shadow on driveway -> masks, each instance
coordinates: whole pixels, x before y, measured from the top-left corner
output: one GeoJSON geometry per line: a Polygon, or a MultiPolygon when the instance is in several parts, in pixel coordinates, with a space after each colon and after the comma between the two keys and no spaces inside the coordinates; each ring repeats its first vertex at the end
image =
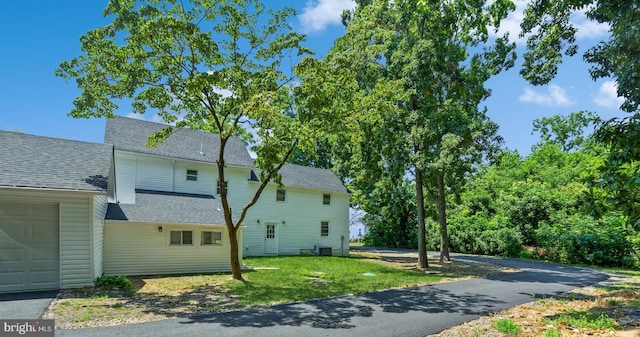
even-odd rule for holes
{"type": "Polygon", "coordinates": [[[354,296],[338,297],[301,303],[287,304],[208,316],[197,317],[181,322],[186,324],[193,323],[216,323],[226,327],[249,327],[260,328],[278,326],[307,326],[323,329],[349,329],[357,326],[357,321],[371,317],[375,314],[390,319],[389,314],[404,314],[409,313],[420,314],[455,313],[461,315],[482,315],[492,311],[504,302],[489,296],[484,296],[480,294],[459,294],[429,286],[411,288],[394,289],[354,296]]]}

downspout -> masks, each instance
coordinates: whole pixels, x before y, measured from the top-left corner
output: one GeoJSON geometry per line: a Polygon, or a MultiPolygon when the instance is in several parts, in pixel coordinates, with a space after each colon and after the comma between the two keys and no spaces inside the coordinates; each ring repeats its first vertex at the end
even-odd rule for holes
{"type": "Polygon", "coordinates": [[[341,256],[345,257],[344,256],[344,239],[345,239],[344,235],[341,235],[341,256]]]}

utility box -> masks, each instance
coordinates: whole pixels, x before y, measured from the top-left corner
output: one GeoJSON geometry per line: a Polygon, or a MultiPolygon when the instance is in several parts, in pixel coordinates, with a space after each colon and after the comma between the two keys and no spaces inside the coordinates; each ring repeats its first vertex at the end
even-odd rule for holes
{"type": "Polygon", "coordinates": [[[319,247],[318,250],[318,255],[323,256],[332,256],[332,247],[319,247]]]}

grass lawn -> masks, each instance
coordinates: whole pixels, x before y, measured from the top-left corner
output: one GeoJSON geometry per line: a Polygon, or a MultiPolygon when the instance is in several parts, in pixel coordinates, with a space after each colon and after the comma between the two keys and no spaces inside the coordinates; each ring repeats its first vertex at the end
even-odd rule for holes
{"type": "Polygon", "coordinates": [[[286,257],[253,257],[244,259],[244,265],[258,270],[244,273],[245,282],[234,281],[224,284],[230,293],[239,296],[241,305],[257,305],[281,302],[300,301],[346,294],[367,292],[390,288],[440,282],[442,277],[414,271],[395,268],[369,262],[365,259],[333,257],[298,256],[286,257]]]}
{"type": "MultiPolygon", "coordinates": [[[[229,273],[207,274],[130,276],[134,286],[132,290],[122,290],[91,287],[76,289],[62,290],[52,306],[52,310],[46,312],[44,318],[55,319],[59,329],[129,324],[169,318],[208,314],[248,307],[323,298],[340,295],[367,292],[396,287],[403,287],[440,282],[444,277],[451,278],[451,268],[462,266],[477,268],[477,264],[467,266],[461,262],[447,266],[431,267],[430,272],[439,269],[437,274],[427,273],[383,261],[380,257],[355,255],[351,258],[307,256],[259,257],[244,258],[243,264],[252,269],[243,273],[246,282],[233,280],[229,273]]],[[[459,273],[460,277],[470,277],[464,273],[459,273]]],[[[415,267],[415,259],[410,263],[415,267]]]]}

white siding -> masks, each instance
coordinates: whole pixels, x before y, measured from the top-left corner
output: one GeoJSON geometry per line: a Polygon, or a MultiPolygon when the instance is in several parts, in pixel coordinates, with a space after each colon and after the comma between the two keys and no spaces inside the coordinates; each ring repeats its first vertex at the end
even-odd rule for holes
{"type": "Polygon", "coordinates": [[[93,198],[93,228],[92,232],[93,240],[93,270],[94,278],[102,275],[103,271],[103,254],[104,232],[104,220],[108,204],[106,196],[98,195],[93,198]]]}
{"type": "Polygon", "coordinates": [[[196,163],[180,162],[176,161],[174,168],[174,188],[175,192],[214,195],[216,191],[217,173],[217,169],[215,165],[205,165],[196,163]],[[187,170],[197,170],[197,181],[190,181],[186,179],[186,174],[187,170]]]}
{"type": "Polygon", "coordinates": [[[115,156],[116,192],[115,190],[117,201],[124,204],[135,204],[136,170],[136,160],[133,156],[120,153],[116,151],[115,156]]]}
{"type": "Polygon", "coordinates": [[[230,271],[228,234],[224,226],[198,226],[143,223],[114,222],[106,221],[105,229],[104,275],[111,275],[177,274],[182,273],[213,272],[225,272],[230,271]],[[168,244],[171,230],[190,230],[194,232],[193,245],[185,246],[176,246],[168,244]],[[200,239],[201,231],[220,231],[222,235],[222,245],[216,246],[200,246],[200,239]],[[163,231],[159,232],[158,226],[162,226],[163,231]]]}
{"type": "Polygon", "coordinates": [[[173,191],[173,165],[171,160],[167,159],[161,159],[149,157],[138,157],[136,160],[136,172],[135,189],[142,189],[160,191],[173,191]]]}
{"type": "Polygon", "coordinates": [[[96,273],[93,269],[96,239],[92,235],[93,217],[98,217],[95,207],[99,209],[104,206],[93,205],[94,195],[97,200],[106,200],[106,194],[96,196],[92,193],[76,192],[69,191],[65,192],[59,191],[40,191],[13,189],[4,190],[0,187],[0,197],[17,202],[40,203],[54,203],[58,204],[60,279],[60,288],[72,288],[92,285],[96,273]]]}
{"type": "MultiPolygon", "coordinates": [[[[265,223],[277,222],[278,244],[278,255],[296,255],[300,253],[300,249],[312,249],[316,247],[332,247],[332,255],[348,255],[349,239],[349,195],[345,193],[331,193],[331,205],[322,204],[323,194],[328,192],[289,187],[285,187],[287,199],[283,202],[276,201],[276,186],[270,185],[264,191],[259,202],[249,212],[245,222],[244,240],[243,244],[245,256],[264,255],[265,223]],[[320,229],[322,221],[329,221],[329,237],[322,237],[320,229]]],[[[257,183],[250,183],[255,191],[258,185],[257,183]]]]}
{"type": "Polygon", "coordinates": [[[94,273],[92,269],[92,249],[93,241],[91,237],[92,224],[90,198],[76,200],[65,200],[60,203],[60,240],[61,288],[71,288],[87,286],[92,284],[94,277],[94,273]]]}
{"type": "MultiPolygon", "coordinates": [[[[239,215],[243,207],[252,199],[254,194],[257,189],[257,185],[249,181],[251,169],[243,168],[227,167],[225,170],[225,179],[228,183],[228,191],[227,195],[229,200],[230,205],[233,209],[235,215],[239,215]]],[[[217,174],[216,172],[215,181],[215,187],[217,187],[217,174]]],[[[213,194],[218,198],[220,197],[217,194],[213,194]]],[[[217,191],[214,188],[214,193],[217,191]]]]}

